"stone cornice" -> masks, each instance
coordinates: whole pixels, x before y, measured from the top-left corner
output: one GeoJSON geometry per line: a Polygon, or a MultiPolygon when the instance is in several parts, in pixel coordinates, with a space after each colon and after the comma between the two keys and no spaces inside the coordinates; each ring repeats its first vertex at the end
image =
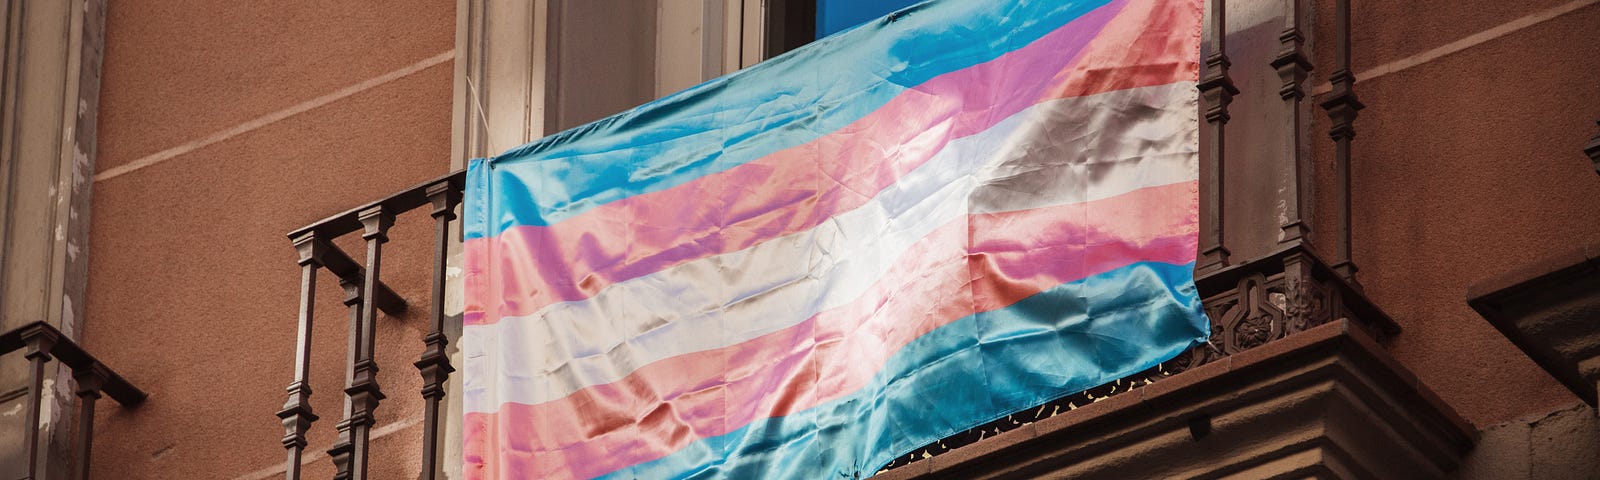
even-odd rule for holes
{"type": "Polygon", "coordinates": [[[1526,354],[1591,406],[1596,406],[1596,390],[1600,377],[1600,244],[1593,244],[1551,256],[1474,285],[1468,291],[1468,303],[1526,354]]]}
{"type": "Polygon", "coordinates": [[[935,478],[1204,478],[1235,476],[1242,478],[1443,478],[1456,468],[1475,440],[1474,430],[1350,320],[1340,319],[1100,401],[880,475],[884,479],[935,478]]]}

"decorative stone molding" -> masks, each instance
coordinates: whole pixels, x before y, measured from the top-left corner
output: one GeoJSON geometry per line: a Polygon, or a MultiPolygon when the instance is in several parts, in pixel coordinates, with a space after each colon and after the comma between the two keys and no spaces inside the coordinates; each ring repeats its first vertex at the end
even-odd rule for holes
{"type": "MultiPolygon", "coordinates": [[[[0,1],[0,44],[3,48],[3,67],[0,71],[0,215],[0,332],[40,321],[60,330],[68,340],[77,339],[84,313],[91,178],[93,174],[105,11],[105,0],[0,1]]],[[[71,406],[74,401],[71,374],[53,363],[45,376],[53,386],[44,399],[43,430],[47,459],[37,478],[64,478],[71,470],[58,467],[69,465],[71,406]]],[[[17,411],[27,379],[21,356],[0,357],[0,410],[17,411]]],[[[23,441],[7,438],[28,430],[0,418],[0,445],[22,445],[23,441]]],[[[20,465],[9,448],[0,448],[0,476],[13,465],[20,465]]]]}
{"type": "Polygon", "coordinates": [[[546,132],[546,93],[553,90],[554,72],[546,69],[551,45],[551,0],[514,1],[510,0],[457,0],[452,152],[453,169],[465,167],[466,161],[496,154],[501,150],[539,138],[546,132]]]}
{"type": "Polygon", "coordinates": [[[1600,242],[1550,257],[1472,286],[1468,291],[1468,303],[1526,354],[1590,406],[1597,406],[1597,386],[1600,382],[1600,242]]]}
{"type": "Polygon", "coordinates": [[[1349,319],[1339,319],[1161,380],[998,435],[967,447],[884,473],[876,478],[893,479],[928,478],[1341,478],[1408,479],[1447,478],[1474,444],[1475,430],[1400,365],[1359,326],[1349,319]]]}
{"type": "Polygon", "coordinates": [[[82,313],[82,293],[85,283],[88,215],[103,42],[103,0],[32,2],[6,0],[4,4],[4,68],[0,83],[4,101],[0,106],[0,209],[6,213],[0,230],[3,240],[0,266],[0,310],[4,314],[2,327],[11,327],[46,319],[72,337],[82,313]]]}
{"type": "Polygon", "coordinates": [[[1304,243],[1292,242],[1264,256],[1201,276],[1196,280],[1212,329],[1210,341],[1184,352],[1152,369],[1008,416],[916,450],[895,460],[887,468],[897,468],[954,451],[1019,427],[1070,412],[1113,396],[1130,394],[1139,388],[1286,338],[1336,320],[1348,320],[1368,336],[1381,342],[1401,332],[1399,326],[1343,278],[1304,243]]]}
{"type": "Polygon", "coordinates": [[[457,16],[452,154],[455,170],[466,166],[467,160],[489,156],[556,132],[592,121],[739,69],[810,41],[814,1],[800,0],[457,0],[457,16]]]}

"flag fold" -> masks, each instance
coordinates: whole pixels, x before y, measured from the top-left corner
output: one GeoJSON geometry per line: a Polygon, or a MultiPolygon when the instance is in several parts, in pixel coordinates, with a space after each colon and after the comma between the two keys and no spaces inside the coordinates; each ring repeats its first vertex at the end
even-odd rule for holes
{"type": "Polygon", "coordinates": [[[1147,369],[1206,339],[1209,331],[1193,282],[1197,227],[1199,0],[932,0],[626,112],[472,163],[464,204],[464,471],[466,478],[861,478],[917,447],[1022,409],[1147,369]]]}

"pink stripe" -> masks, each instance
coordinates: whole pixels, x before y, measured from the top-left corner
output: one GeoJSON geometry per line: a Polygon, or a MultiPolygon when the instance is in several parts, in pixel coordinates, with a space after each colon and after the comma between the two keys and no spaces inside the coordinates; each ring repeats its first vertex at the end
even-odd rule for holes
{"type": "Polygon", "coordinates": [[[1124,9],[1122,0],[1092,12],[1033,43],[989,62],[941,76],[906,92],[857,122],[815,141],[674,188],[610,203],[553,226],[518,226],[493,237],[466,241],[466,324],[494,323],[504,316],[529,315],[552,303],[589,298],[606,286],[700,258],[742,250],[766,240],[814,228],[832,216],[864,205],[872,196],[927,161],[953,139],[983,131],[1003,119],[1043,101],[1195,79],[1198,36],[1188,27],[1199,12],[1186,2],[1134,1],[1124,9]]]}
{"type": "Polygon", "coordinates": [[[645,366],[619,382],[586,388],[562,399],[535,405],[507,403],[496,413],[466,414],[468,478],[479,478],[491,465],[506,469],[487,478],[587,478],[666,456],[698,440],[732,432],[756,419],[792,414],[859,390],[902,346],[942,325],[977,312],[997,310],[1052,287],[1143,261],[1183,264],[1194,261],[1196,252],[1197,181],[1143,189],[1106,200],[1015,212],[967,216],[947,224],[914,245],[874,287],[852,303],[823,313],[793,327],[726,348],[674,357],[645,366]]]}

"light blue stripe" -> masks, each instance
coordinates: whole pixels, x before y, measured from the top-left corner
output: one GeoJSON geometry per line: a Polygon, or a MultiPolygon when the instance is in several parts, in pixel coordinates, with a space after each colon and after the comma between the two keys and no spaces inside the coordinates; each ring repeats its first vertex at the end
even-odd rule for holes
{"type": "Polygon", "coordinates": [[[913,449],[1020,410],[1151,368],[1206,339],[1210,331],[1193,284],[1192,264],[1141,263],[1049,289],[1005,309],[965,317],[918,338],[891,357],[884,369],[859,392],[789,416],[763,419],[731,433],[699,441],[670,456],[609,474],[603,478],[864,478],[913,449]]]}
{"type": "Polygon", "coordinates": [[[983,63],[1027,44],[1110,2],[1106,0],[989,1],[937,0],[905,9],[895,20],[872,23],[823,39],[774,59],[619,114],[521,146],[470,168],[487,170],[477,185],[494,188],[493,203],[467,201],[466,238],[485,237],[518,225],[550,225],[596,207],[634,195],[663,190],[810,141],[841,128],[875,110],[905,90],[943,74],[983,63]]]}
{"type": "Polygon", "coordinates": [[[462,230],[465,239],[485,237],[490,235],[484,229],[487,224],[486,219],[489,210],[490,194],[487,174],[489,170],[486,166],[488,159],[479,158],[470,160],[464,180],[462,230]]]}

